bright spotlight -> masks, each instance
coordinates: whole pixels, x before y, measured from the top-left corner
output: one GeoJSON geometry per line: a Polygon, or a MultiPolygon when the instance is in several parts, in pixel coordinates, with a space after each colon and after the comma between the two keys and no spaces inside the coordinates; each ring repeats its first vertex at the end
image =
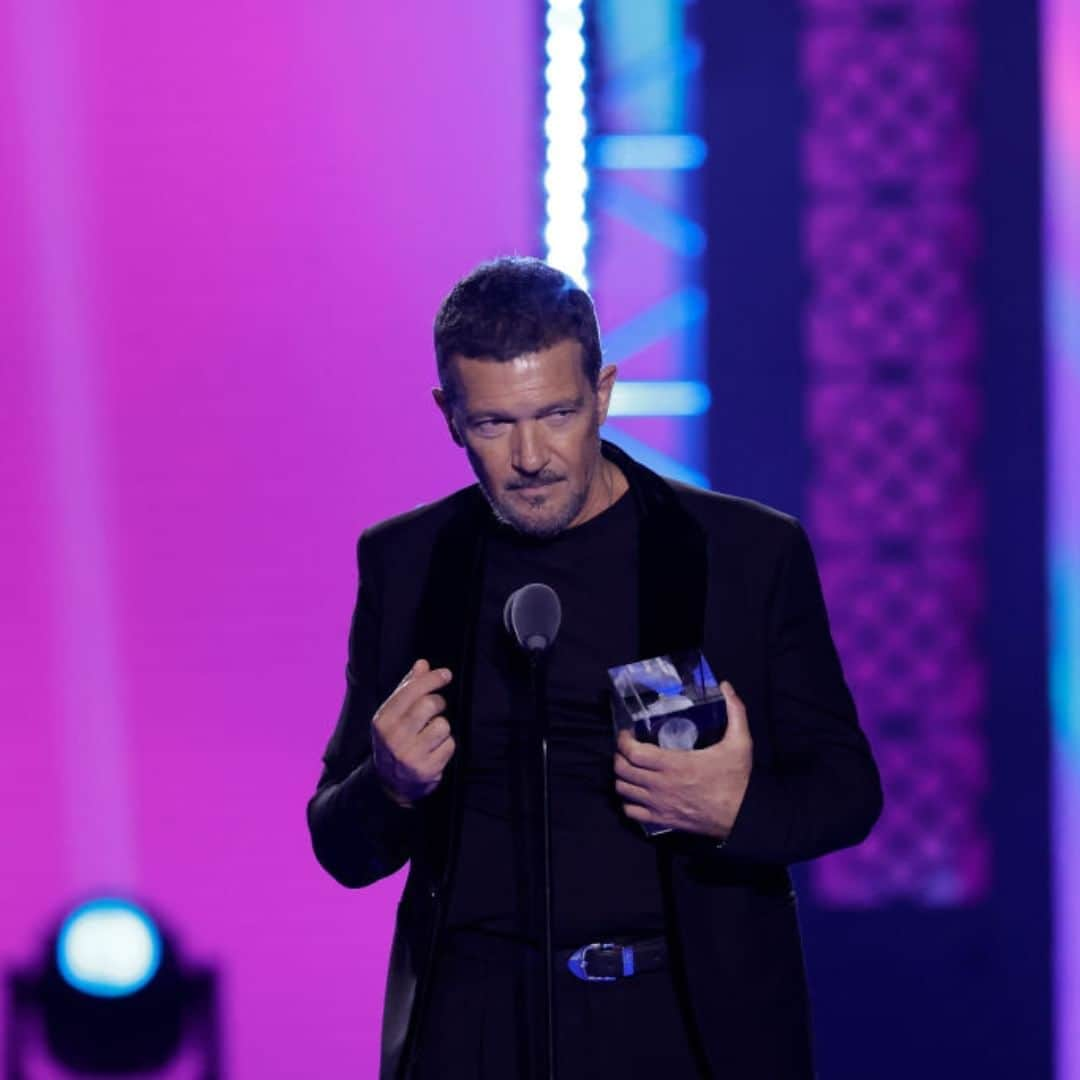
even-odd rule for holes
{"type": "Polygon", "coordinates": [[[161,966],[162,946],[161,935],[152,919],[137,906],[125,900],[105,898],[82,905],[68,916],[57,935],[56,962],[60,974],[73,988],[89,995],[101,997],[119,997],[136,993],[154,978],[161,966]]]}

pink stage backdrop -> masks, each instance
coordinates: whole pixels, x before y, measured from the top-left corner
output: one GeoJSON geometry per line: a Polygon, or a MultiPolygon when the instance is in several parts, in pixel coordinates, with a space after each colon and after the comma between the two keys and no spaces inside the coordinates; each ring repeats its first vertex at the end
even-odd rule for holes
{"type": "Polygon", "coordinates": [[[310,853],[303,813],[339,706],[355,581],[354,540],[362,526],[466,482],[467,467],[440,427],[432,403],[431,317],[451,282],[482,257],[538,249],[541,28],[528,0],[398,1],[0,0],[0,649],[0,968],[26,965],[54,916],[92,889],[119,889],[147,902],[176,930],[186,955],[222,971],[227,1075],[240,1078],[374,1075],[389,922],[401,881],[350,893],[326,878],[310,853]]]}

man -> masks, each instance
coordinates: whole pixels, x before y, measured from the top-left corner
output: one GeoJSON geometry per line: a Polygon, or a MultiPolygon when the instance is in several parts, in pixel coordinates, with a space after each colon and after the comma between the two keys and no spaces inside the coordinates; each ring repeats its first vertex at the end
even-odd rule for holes
{"type": "Polygon", "coordinates": [[[479,484],[365,531],[358,544],[360,587],[350,634],[346,697],[307,816],[317,859],[342,884],[362,887],[410,863],[392,946],[383,1024],[382,1077],[527,1077],[544,1058],[541,820],[528,724],[533,708],[527,668],[502,624],[503,604],[514,590],[536,580],[556,588],[564,615],[548,664],[556,1061],[561,1079],[593,1075],[791,1079],[812,1077],[809,1010],[795,903],[787,866],[863,840],[882,810],[879,777],[834,651],[810,546],[796,520],[757,504],[665,480],[599,438],[617,373],[602,358],[592,300],[561,273],[534,259],[506,258],[481,266],[452,289],[435,321],[439,387],[433,395],[454,442],[465,450],[479,484]],[[697,647],[722,681],[729,725],[721,742],[684,752],[613,737],[607,669],[697,647]],[[669,827],[664,835],[647,836],[643,825],[669,827]]]}

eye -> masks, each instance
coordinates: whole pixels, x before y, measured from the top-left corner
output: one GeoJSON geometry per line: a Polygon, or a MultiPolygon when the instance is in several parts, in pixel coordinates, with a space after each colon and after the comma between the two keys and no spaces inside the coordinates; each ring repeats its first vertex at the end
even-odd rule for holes
{"type": "Polygon", "coordinates": [[[475,431],[481,435],[490,437],[499,434],[506,425],[506,421],[495,418],[488,418],[476,421],[472,426],[475,431]]]}
{"type": "Polygon", "coordinates": [[[570,418],[575,415],[576,410],[570,409],[562,409],[546,414],[546,419],[550,422],[556,425],[564,423],[570,418]]]}

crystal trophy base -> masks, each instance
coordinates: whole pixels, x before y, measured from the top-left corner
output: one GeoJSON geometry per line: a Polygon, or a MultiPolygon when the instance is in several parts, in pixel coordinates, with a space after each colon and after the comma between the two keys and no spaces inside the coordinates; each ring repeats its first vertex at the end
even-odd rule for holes
{"type": "MultiPolygon", "coordinates": [[[[717,681],[700,650],[691,650],[634,662],[609,669],[608,673],[613,689],[611,696],[615,731],[629,730],[637,740],[673,750],[693,750],[713,745],[723,738],[727,725],[725,702],[717,681]]],[[[642,829],[651,836],[671,831],[668,827],[643,824],[642,829]]]]}

